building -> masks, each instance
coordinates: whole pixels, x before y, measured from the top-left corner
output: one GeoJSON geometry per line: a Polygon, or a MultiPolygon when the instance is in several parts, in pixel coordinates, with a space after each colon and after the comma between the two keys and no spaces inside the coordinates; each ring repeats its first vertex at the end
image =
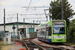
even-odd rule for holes
{"type": "MultiPolygon", "coordinates": [[[[6,23],[5,26],[5,32],[7,33],[11,33],[12,35],[13,31],[13,24],[15,27],[15,35],[19,35],[17,34],[21,35],[19,34],[24,34],[26,37],[28,33],[29,34],[31,32],[35,32],[36,30],[37,25],[38,25],[40,24],[32,23],[26,23],[18,22],[18,29],[17,26],[17,22],[12,22],[14,23],[6,23]]],[[[0,31],[4,31],[4,24],[0,24],[0,31]]]]}

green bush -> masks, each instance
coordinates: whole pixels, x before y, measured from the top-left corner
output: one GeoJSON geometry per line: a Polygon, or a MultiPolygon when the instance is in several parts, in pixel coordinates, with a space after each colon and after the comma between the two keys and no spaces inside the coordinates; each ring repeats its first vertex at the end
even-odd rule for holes
{"type": "Polygon", "coordinates": [[[71,22],[69,26],[68,32],[67,36],[68,42],[75,42],[75,20],[71,22]]]}

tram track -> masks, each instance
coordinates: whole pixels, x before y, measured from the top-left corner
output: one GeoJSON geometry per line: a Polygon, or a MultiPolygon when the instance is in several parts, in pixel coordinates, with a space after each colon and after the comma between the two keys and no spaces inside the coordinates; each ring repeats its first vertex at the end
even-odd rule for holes
{"type": "Polygon", "coordinates": [[[28,46],[23,39],[23,42],[27,50],[30,50],[28,46]]]}
{"type": "Polygon", "coordinates": [[[35,43],[30,40],[32,39],[23,39],[23,43],[27,50],[30,50],[30,48],[39,48],[37,49],[41,48],[43,50],[47,50],[45,49],[41,46],[40,45],[35,43]]]}
{"type": "Polygon", "coordinates": [[[40,44],[41,46],[48,47],[59,50],[59,49],[62,50],[75,50],[75,46],[69,45],[64,45],[66,44],[63,45],[59,44],[61,45],[53,44],[49,45],[51,44],[40,44]]]}
{"type": "Polygon", "coordinates": [[[46,49],[38,44],[35,43],[30,40],[30,42],[34,44],[40,48],[44,50],[46,50],[46,49]]]}
{"type": "Polygon", "coordinates": [[[24,41],[20,43],[23,43],[27,50],[30,50],[30,48],[42,48],[40,49],[38,50],[46,50],[50,48],[52,48],[54,50],[75,50],[75,46],[64,44],[63,45],[51,44],[46,43],[39,41],[36,37],[35,39],[27,38],[29,39],[24,39],[20,41],[24,41]]]}
{"type": "Polygon", "coordinates": [[[36,39],[31,40],[36,43],[37,45],[37,43],[41,46],[43,47],[52,48],[56,50],[56,49],[59,50],[59,49],[62,50],[62,49],[69,50],[75,50],[75,46],[64,44],[62,45],[50,44],[39,41],[36,37],[36,39]]]}

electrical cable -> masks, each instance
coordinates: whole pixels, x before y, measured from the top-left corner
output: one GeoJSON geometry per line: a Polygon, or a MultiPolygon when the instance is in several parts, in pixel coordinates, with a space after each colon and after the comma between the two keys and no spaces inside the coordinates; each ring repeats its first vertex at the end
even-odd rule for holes
{"type": "MultiPolygon", "coordinates": [[[[30,2],[28,6],[26,14],[27,14],[29,8],[32,1],[33,0],[30,0],[30,2]]],[[[26,18],[26,15],[25,16],[26,18]]]]}

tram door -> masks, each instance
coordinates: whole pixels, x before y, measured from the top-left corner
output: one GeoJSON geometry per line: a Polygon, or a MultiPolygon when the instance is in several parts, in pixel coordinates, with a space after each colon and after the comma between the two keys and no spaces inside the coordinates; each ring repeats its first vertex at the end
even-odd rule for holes
{"type": "Polygon", "coordinates": [[[47,37],[45,38],[51,38],[51,33],[52,35],[51,31],[51,27],[47,27],[46,29],[47,33],[47,37]]]}
{"type": "Polygon", "coordinates": [[[46,26],[46,33],[45,38],[48,38],[48,28],[46,26]]]}

